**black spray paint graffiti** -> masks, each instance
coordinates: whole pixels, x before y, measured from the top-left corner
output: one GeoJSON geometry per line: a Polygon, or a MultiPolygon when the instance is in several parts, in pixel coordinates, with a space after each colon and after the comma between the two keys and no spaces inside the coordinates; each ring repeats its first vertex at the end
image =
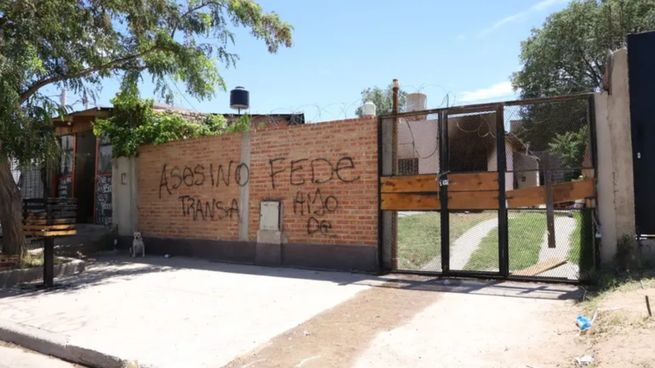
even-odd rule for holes
{"type": "Polygon", "coordinates": [[[289,184],[297,186],[304,185],[308,183],[319,184],[327,183],[333,180],[337,180],[344,183],[351,183],[358,180],[360,176],[355,176],[352,172],[355,167],[353,159],[346,156],[341,158],[335,163],[323,158],[319,158],[311,160],[307,159],[292,160],[288,165],[285,164],[286,158],[282,157],[269,160],[270,170],[270,175],[272,188],[276,189],[276,178],[287,171],[289,172],[289,184]]]}
{"type": "Polygon", "coordinates": [[[232,199],[230,204],[215,199],[207,200],[203,200],[199,198],[186,195],[183,195],[178,197],[182,207],[182,213],[184,217],[191,216],[194,221],[201,220],[221,220],[227,218],[231,219],[236,215],[237,220],[239,217],[239,211],[238,202],[236,199],[232,199]]]}
{"type": "MultiPolygon", "coordinates": [[[[238,163],[231,160],[227,165],[210,163],[209,165],[199,164],[181,167],[175,166],[169,168],[167,164],[162,165],[159,189],[159,199],[162,199],[162,192],[172,196],[180,187],[208,186],[215,187],[235,185],[242,187],[248,184],[250,175],[249,168],[246,163],[238,163]]],[[[187,195],[179,195],[177,198],[181,205],[182,215],[186,217],[190,217],[195,221],[201,220],[205,221],[231,219],[235,217],[239,220],[239,204],[236,198],[226,202],[214,199],[204,199],[187,195]]]]}
{"type": "Polygon", "coordinates": [[[193,166],[185,166],[182,168],[175,166],[169,169],[166,163],[163,165],[161,170],[159,190],[159,198],[162,199],[162,188],[170,195],[175,191],[182,186],[191,187],[211,184],[212,187],[229,186],[233,184],[243,187],[248,184],[250,174],[248,165],[244,163],[240,163],[230,160],[227,166],[223,164],[214,165],[212,162],[207,166],[200,164],[193,166]]]}
{"type": "Polygon", "coordinates": [[[329,221],[317,218],[323,216],[328,213],[335,213],[339,206],[337,198],[333,195],[323,196],[323,195],[318,187],[314,193],[306,193],[302,191],[298,191],[294,199],[293,206],[294,214],[302,216],[309,215],[307,226],[307,232],[311,235],[319,232],[325,234],[327,234],[332,227],[331,223],[329,221]]]}
{"type": "MultiPolygon", "coordinates": [[[[284,157],[274,158],[269,161],[271,185],[274,190],[277,184],[287,176],[289,184],[294,186],[319,185],[334,181],[342,183],[353,183],[361,178],[354,173],[355,167],[354,159],[345,155],[335,162],[322,158],[311,159],[305,158],[289,161],[284,157]]],[[[306,227],[308,235],[319,234],[328,234],[332,228],[332,222],[323,218],[326,214],[335,213],[339,207],[339,202],[336,196],[323,194],[319,188],[312,192],[308,192],[301,190],[297,191],[293,201],[294,214],[300,216],[308,216],[306,227]]]]}

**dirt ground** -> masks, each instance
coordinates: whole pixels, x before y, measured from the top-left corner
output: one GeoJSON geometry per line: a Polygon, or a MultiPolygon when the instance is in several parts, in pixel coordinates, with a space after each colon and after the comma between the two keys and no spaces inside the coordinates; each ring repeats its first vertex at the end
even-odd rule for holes
{"type": "Polygon", "coordinates": [[[359,293],[353,298],[271,340],[259,349],[230,363],[227,367],[352,367],[356,359],[373,339],[379,331],[387,331],[406,322],[419,311],[438,300],[439,295],[435,293],[380,287],[366,290],[359,293]]]}
{"type": "Polygon", "coordinates": [[[355,297],[278,336],[251,352],[232,361],[227,367],[441,367],[574,367],[574,357],[584,354],[587,348],[574,323],[579,309],[574,298],[561,292],[538,293],[552,287],[503,284],[469,288],[457,281],[422,281],[415,287],[391,283],[359,292],[355,297]]]}
{"type": "Polygon", "coordinates": [[[588,303],[583,304],[585,312],[590,315],[598,311],[596,320],[586,341],[595,362],[594,367],[625,367],[646,368],[655,367],[655,317],[649,317],[645,300],[645,295],[649,295],[652,312],[655,313],[655,279],[651,279],[640,282],[633,282],[614,291],[606,293],[588,303]]]}
{"type": "Polygon", "coordinates": [[[504,284],[476,289],[457,288],[451,285],[443,288],[427,283],[418,288],[390,283],[362,291],[349,300],[276,337],[253,351],[232,361],[227,367],[429,367],[580,367],[576,359],[590,354],[594,362],[586,367],[655,367],[655,319],[648,318],[644,295],[655,297],[655,280],[652,285],[624,287],[580,303],[581,296],[559,294],[535,295],[530,287],[518,285],[516,292],[503,292],[504,284]],[[592,316],[595,311],[599,311],[590,332],[582,335],[575,324],[575,318],[580,314],[592,316]]]}

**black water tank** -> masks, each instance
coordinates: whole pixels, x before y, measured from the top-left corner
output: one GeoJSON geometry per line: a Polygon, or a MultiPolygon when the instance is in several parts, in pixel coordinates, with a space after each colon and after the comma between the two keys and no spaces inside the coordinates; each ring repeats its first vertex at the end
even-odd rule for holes
{"type": "Polygon", "coordinates": [[[244,110],[249,108],[249,93],[244,87],[238,86],[234,89],[230,91],[230,107],[233,109],[244,110]]]}

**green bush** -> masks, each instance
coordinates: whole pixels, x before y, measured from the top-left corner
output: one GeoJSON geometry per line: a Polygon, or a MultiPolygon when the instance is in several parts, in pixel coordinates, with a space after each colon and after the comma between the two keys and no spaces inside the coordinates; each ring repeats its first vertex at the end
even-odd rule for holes
{"type": "Polygon", "coordinates": [[[139,98],[136,88],[127,88],[113,98],[111,102],[114,106],[112,116],[106,119],[99,119],[94,122],[94,135],[108,137],[112,145],[112,152],[114,157],[129,156],[136,156],[139,145],[150,144],[161,144],[173,141],[208,136],[247,131],[250,127],[250,119],[248,115],[244,115],[237,120],[229,124],[223,115],[210,114],[197,121],[189,120],[177,113],[171,112],[154,112],[153,107],[153,100],[139,98]]]}

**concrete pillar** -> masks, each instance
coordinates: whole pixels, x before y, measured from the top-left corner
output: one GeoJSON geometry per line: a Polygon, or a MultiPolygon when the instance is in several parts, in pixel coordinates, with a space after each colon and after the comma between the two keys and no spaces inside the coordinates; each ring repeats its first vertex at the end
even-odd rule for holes
{"type": "MultiPolygon", "coordinates": [[[[381,223],[377,225],[382,227],[382,247],[381,251],[382,255],[382,268],[385,270],[391,270],[393,266],[392,254],[395,238],[395,231],[394,226],[396,215],[394,212],[386,211],[382,213],[381,223]]],[[[381,134],[382,145],[381,150],[382,169],[381,176],[388,176],[393,174],[393,118],[384,118],[379,122],[382,125],[381,134]]]]}
{"type": "Polygon", "coordinates": [[[612,61],[610,65],[609,91],[595,96],[596,114],[596,127],[598,162],[597,186],[598,192],[598,208],[601,237],[601,260],[604,265],[613,261],[616,250],[617,240],[625,235],[635,237],[635,221],[633,170],[628,75],[627,50],[622,48],[611,55],[612,61]]]}
{"type": "MultiPolygon", "coordinates": [[[[240,188],[239,207],[239,241],[248,241],[249,225],[249,183],[248,183],[240,188]]],[[[250,133],[244,132],[241,137],[241,144],[240,161],[245,164],[248,169],[250,168],[250,155],[251,151],[250,138],[250,133]]]]}
{"type": "Polygon", "coordinates": [[[112,222],[117,228],[119,236],[127,236],[131,237],[135,231],[138,231],[138,171],[136,157],[120,157],[112,159],[112,222]]]}

